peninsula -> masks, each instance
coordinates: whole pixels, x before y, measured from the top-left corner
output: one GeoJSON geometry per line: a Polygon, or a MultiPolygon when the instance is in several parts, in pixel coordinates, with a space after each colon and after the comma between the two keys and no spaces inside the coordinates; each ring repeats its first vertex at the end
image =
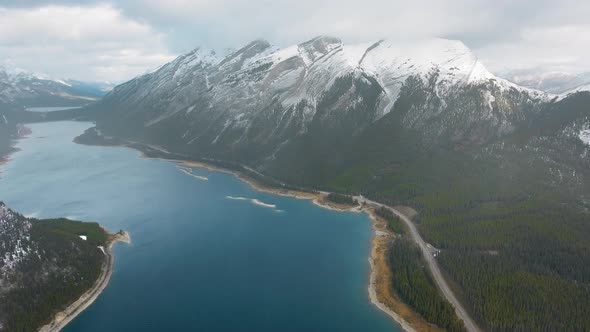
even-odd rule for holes
{"type": "Polygon", "coordinates": [[[60,218],[43,220],[28,218],[8,208],[5,204],[0,202],[0,242],[4,244],[0,249],[0,331],[58,331],[93,302],[108,284],[112,271],[114,258],[111,249],[114,244],[120,241],[129,243],[130,237],[124,230],[112,235],[96,223],[88,223],[60,218]]]}

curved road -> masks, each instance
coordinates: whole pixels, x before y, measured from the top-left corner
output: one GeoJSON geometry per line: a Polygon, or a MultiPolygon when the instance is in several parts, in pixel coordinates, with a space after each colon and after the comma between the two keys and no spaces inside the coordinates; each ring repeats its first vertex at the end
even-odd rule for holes
{"type": "Polygon", "coordinates": [[[414,223],[402,213],[388,206],[365,198],[361,196],[355,196],[354,198],[360,203],[370,204],[379,207],[384,207],[390,210],[402,220],[404,221],[408,228],[411,236],[421,250],[424,258],[439,289],[447,300],[453,306],[458,317],[463,321],[468,332],[480,332],[481,330],[470,316],[462,305],[458,300],[442,275],[441,271],[435,258],[430,251],[426,243],[420,235],[414,223]]]}

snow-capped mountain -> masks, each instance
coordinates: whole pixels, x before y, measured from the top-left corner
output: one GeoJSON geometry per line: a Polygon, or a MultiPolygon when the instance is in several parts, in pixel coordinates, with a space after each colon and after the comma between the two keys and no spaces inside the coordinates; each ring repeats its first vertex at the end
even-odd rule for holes
{"type": "Polygon", "coordinates": [[[582,85],[581,85],[574,88],[566,91],[561,94],[560,93],[559,100],[561,100],[567,98],[567,97],[575,94],[581,92],[590,92],[590,83],[582,85]]]}
{"type": "MultiPolygon", "coordinates": [[[[169,150],[192,156],[238,161],[289,180],[300,181],[296,174],[321,176],[320,168],[332,173],[334,165],[349,165],[368,146],[382,154],[411,146],[423,154],[442,150],[459,151],[485,149],[493,144],[521,151],[523,146],[506,141],[520,136],[520,143],[533,139],[527,147],[533,149],[529,157],[575,175],[572,182],[579,183],[582,172],[572,172],[560,158],[574,159],[586,154],[587,145],[577,146],[588,123],[585,108],[585,94],[555,95],[524,87],[493,75],[462,42],[452,40],[438,39],[402,43],[386,40],[362,44],[346,45],[336,38],[323,36],[285,48],[277,48],[262,40],[257,40],[224,57],[217,57],[213,52],[199,48],[178,58],[155,71],[118,86],[95,105],[98,131],[88,133],[88,137],[98,134],[161,146],[169,150]],[[537,140],[540,134],[545,135],[543,140],[537,140]]],[[[503,155],[494,147],[494,156],[503,155]]]]}
{"type": "MultiPolygon", "coordinates": [[[[426,80],[436,74],[437,93],[443,94],[454,88],[480,84],[492,80],[504,90],[513,88],[530,93],[534,97],[543,97],[541,92],[525,89],[492,75],[465,45],[458,41],[439,39],[400,44],[385,40],[367,44],[345,45],[337,38],[319,37],[304,43],[281,49],[274,48],[264,40],[254,41],[242,49],[223,58],[217,58],[213,52],[198,49],[180,57],[155,72],[133,80],[128,84],[142,82],[142,89],[175,90],[170,92],[178,92],[195,87],[216,90],[211,93],[215,99],[224,99],[234,92],[242,98],[254,97],[256,88],[279,100],[284,107],[290,107],[304,100],[314,105],[325,91],[329,89],[338,78],[351,74],[368,76],[375,79],[384,92],[380,97],[379,112],[382,116],[388,112],[398,96],[402,85],[408,77],[413,76],[426,80]]],[[[127,83],[117,89],[129,88],[127,83]]]]}
{"type": "Polygon", "coordinates": [[[108,85],[104,85],[95,83],[88,83],[71,80],[64,80],[52,79],[22,71],[11,71],[0,66],[0,106],[7,108],[21,109],[24,107],[47,106],[74,106],[87,104],[96,100],[107,92],[101,91],[101,87],[108,88],[108,85]]]}
{"type": "Polygon", "coordinates": [[[83,91],[92,96],[101,97],[105,95],[113,89],[117,84],[109,81],[83,81],[71,79],[64,79],[63,82],[80,91],[83,91]]]}
{"type": "Polygon", "coordinates": [[[158,137],[158,141],[194,150],[239,153],[246,151],[255,158],[272,158],[295,138],[317,130],[327,135],[330,131],[352,135],[359,134],[368,126],[389,114],[404,97],[418,98],[410,109],[397,112],[405,128],[418,130],[427,142],[443,138],[462,144],[480,143],[509,132],[542,102],[553,98],[548,94],[519,86],[491,74],[470,50],[460,41],[440,39],[401,43],[385,40],[363,44],[345,45],[338,38],[322,36],[297,45],[279,49],[262,40],[257,40],[221,59],[209,50],[197,49],[174,60],[155,71],[118,86],[97,105],[103,112],[103,120],[110,123],[106,130],[123,132],[129,136],[158,137]]]}

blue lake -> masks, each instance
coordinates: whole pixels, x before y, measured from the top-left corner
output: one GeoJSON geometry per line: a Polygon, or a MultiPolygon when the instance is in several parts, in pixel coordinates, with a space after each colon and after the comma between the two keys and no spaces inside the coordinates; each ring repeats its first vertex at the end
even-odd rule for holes
{"type": "Polygon", "coordinates": [[[133,241],[132,245],[118,244],[115,249],[115,269],[109,286],[91,306],[66,327],[65,331],[373,331],[400,331],[400,327],[370,303],[367,290],[370,270],[368,259],[372,232],[369,218],[365,214],[336,212],[320,208],[307,201],[258,192],[229,174],[193,168],[194,175],[206,177],[208,181],[187,175],[171,162],[142,158],[139,152],[125,148],[82,146],[71,141],[92,124],[77,122],[58,122],[31,125],[32,135],[18,142],[19,152],[15,153],[8,164],[0,166],[0,198],[12,208],[26,215],[41,218],[66,216],[73,219],[98,222],[111,231],[129,230],[133,241]],[[252,198],[276,207],[256,205],[252,198]],[[230,199],[226,196],[243,197],[247,200],[230,199]]]}

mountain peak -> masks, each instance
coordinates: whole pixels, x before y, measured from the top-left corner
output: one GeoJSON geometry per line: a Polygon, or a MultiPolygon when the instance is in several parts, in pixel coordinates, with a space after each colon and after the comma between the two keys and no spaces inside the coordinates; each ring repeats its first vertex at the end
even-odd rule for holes
{"type": "Polygon", "coordinates": [[[240,49],[230,54],[220,62],[219,66],[230,65],[237,65],[238,68],[242,68],[241,67],[245,61],[258,55],[268,50],[272,46],[269,42],[263,39],[256,39],[240,49]]]}
{"type": "Polygon", "coordinates": [[[298,45],[299,50],[304,60],[307,64],[312,63],[316,60],[322,57],[336,49],[342,47],[342,42],[339,38],[327,36],[319,36],[298,45]]]}
{"type": "Polygon", "coordinates": [[[342,45],[342,43],[341,39],[336,37],[324,35],[320,35],[307,41],[300,44],[298,46],[306,48],[310,47],[322,49],[323,48],[328,48],[332,45],[342,45]]]}

